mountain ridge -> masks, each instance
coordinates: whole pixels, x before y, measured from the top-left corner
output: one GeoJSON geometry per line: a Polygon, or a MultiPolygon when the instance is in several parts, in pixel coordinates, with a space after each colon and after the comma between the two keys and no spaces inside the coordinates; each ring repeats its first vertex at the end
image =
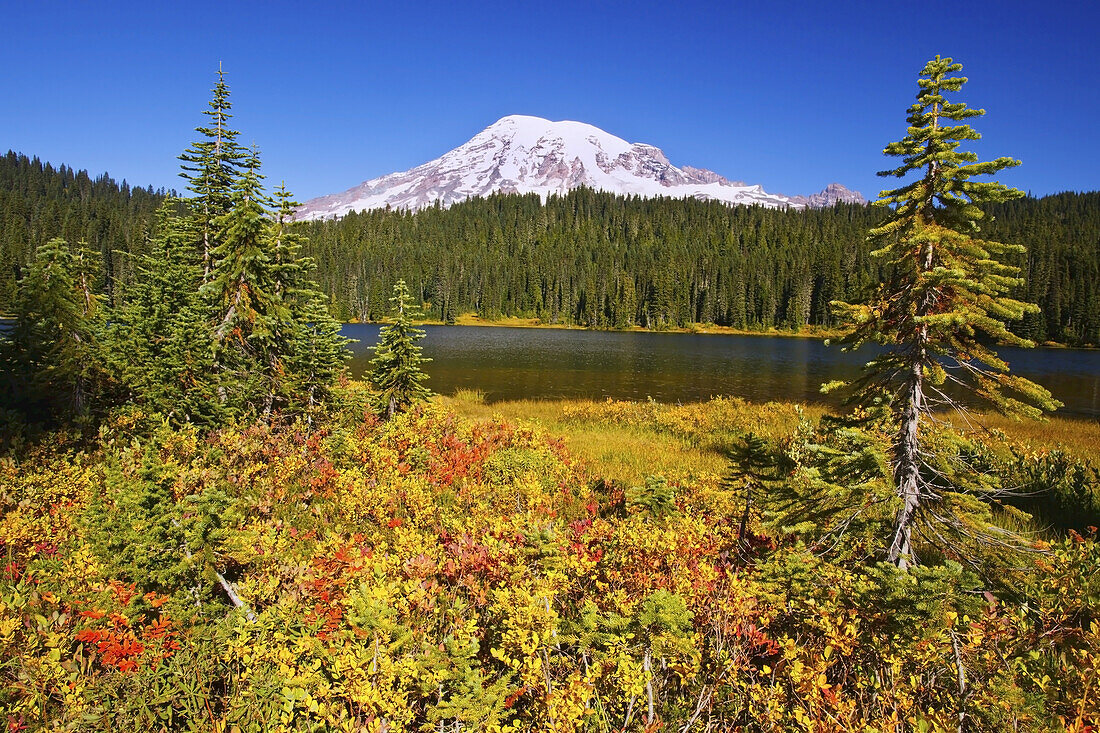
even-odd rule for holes
{"type": "Polygon", "coordinates": [[[371,179],[344,191],[311,199],[297,211],[299,220],[336,218],[353,211],[383,208],[417,210],[439,203],[445,207],[474,196],[485,196],[492,193],[536,193],[544,199],[582,186],[624,195],[717,200],[732,204],[757,204],[772,208],[820,208],[842,201],[866,203],[862,195],[836,182],[810,196],[790,196],[767,192],[759,185],[731,180],[711,170],[686,165],[674,166],[660,148],[644,143],[631,143],[587,123],[572,121],[553,121],[526,115],[507,115],[486,128],[468,141],[433,160],[410,169],[371,179]]]}

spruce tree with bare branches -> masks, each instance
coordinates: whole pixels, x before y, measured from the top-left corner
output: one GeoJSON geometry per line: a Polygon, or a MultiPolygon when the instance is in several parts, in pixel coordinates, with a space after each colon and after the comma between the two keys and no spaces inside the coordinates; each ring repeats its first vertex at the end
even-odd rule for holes
{"type": "Polygon", "coordinates": [[[869,303],[833,303],[854,329],[844,340],[850,350],[868,343],[883,344],[886,350],[867,364],[862,377],[846,385],[826,385],[826,389],[847,386],[853,404],[864,406],[886,399],[892,412],[891,465],[898,504],[886,557],[901,569],[917,562],[913,544],[915,530],[935,545],[953,544],[950,536],[978,538],[982,531],[951,510],[960,494],[956,476],[945,476],[926,433],[939,409],[966,411],[968,404],[980,403],[1006,414],[1036,418],[1060,405],[1045,388],[1010,372],[1008,364],[995,353],[996,343],[1027,347],[1035,345],[1011,333],[1004,324],[1040,310],[1009,295],[1022,281],[1006,258],[1024,251],[1023,246],[992,241],[982,236],[983,207],[1024,196],[1022,192],[993,181],[974,180],[1020,164],[1007,156],[980,163],[975,153],[959,150],[960,144],[982,137],[964,121],[986,113],[945,96],[960,91],[967,78],[954,76],[963,66],[939,55],[919,73],[917,101],[908,109],[908,131],[903,139],[885,146],[884,154],[901,158],[899,165],[878,175],[901,178],[917,173],[917,178],[898,188],[882,192],[876,204],[889,210],[884,222],[869,232],[869,240],[878,246],[873,255],[886,259],[889,274],[869,303]]]}

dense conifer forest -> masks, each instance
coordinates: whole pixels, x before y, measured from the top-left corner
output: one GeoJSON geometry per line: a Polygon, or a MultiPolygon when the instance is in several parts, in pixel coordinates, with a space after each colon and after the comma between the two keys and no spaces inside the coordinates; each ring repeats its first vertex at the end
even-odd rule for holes
{"type": "MultiPolygon", "coordinates": [[[[596,328],[668,328],[706,322],[750,330],[837,325],[828,302],[860,300],[882,279],[881,264],[870,257],[865,233],[883,217],[880,209],[842,204],[826,210],[783,211],[690,200],[646,200],[582,190],[541,203],[536,196],[499,195],[417,213],[382,211],[355,213],[340,220],[298,224],[309,240],[303,251],[318,263],[317,277],[338,319],[373,321],[386,317],[393,286],[401,278],[430,309],[427,315],[447,323],[466,311],[487,317],[518,316],[596,328]]],[[[10,153],[0,162],[0,310],[10,310],[18,275],[37,245],[55,236],[86,242],[102,259],[105,291],[133,279],[135,257],[144,254],[153,212],[166,192],[137,188],[10,153]]],[[[1042,308],[1012,327],[1028,339],[1079,345],[1100,342],[1100,193],[1065,193],[990,206],[989,237],[1027,246],[1027,256],[1018,262],[1026,283],[1015,295],[1042,308]]]]}
{"type": "Polygon", "coordinates": [[[10,312],[21,273],[33,258],[35,248],[56,237],[75,243],[83,241],[98,253],[103,262],[102,273],[109,289],[118,279],[128,283],[133,276],[131,255],[143,254],[148,248],[147,238],[154,212],[166,195],[166,191],[149,188],[131,188],[126,181],[118,182],[105,173],[94,178],[85,171],[76,171],[63,164],[59,167],[10,151],[0,161],[0,312],[10,312]]]}

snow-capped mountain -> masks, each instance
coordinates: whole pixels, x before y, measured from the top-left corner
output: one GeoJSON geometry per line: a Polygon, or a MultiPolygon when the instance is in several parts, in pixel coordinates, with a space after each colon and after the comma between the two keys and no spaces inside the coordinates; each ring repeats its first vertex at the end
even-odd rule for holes
{"type": "Polygon", "coordinates": [[[300,219],[334,218],[355,211],[386,207],[415,210],[441,203],[445,207],[468,198],[498,192],[512,193],[563,194],[582,186],[625,195],[709,199],[731,203],[795,208],[830,206],[838,200],[864,202],[863,196],[834,182],[817,195],[792,197],[765,192],[762,187],[729,180],[712,171],[689,166],[675,167],[658,147],[628,142],[591,125],[572,121],[553,122],[539,117],[514,115],[502,118],[459,147],[434,160],[407,171],[394,173],[367,181],[341,193],[326,195],[306,202],[297,212],[300,219]]]}
{"type": "Polygon", "coordinates": [[[861,204],[866,203],[866,199],[857,191],[853,191],[838,183],[830,183],[825,189],[809,196],[799,196],[791,197],[792,206],[800,204],[810,208],[828,208],[839,202],[861,204]]]}

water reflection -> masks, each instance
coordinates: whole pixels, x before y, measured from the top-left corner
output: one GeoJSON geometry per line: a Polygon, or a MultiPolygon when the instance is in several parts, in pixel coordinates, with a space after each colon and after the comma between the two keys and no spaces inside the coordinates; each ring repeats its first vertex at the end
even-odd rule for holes
{"type": "MultiPolygon", "coordinates": [[[[871,352],[851,354],[817,340],[779,337],[690,334],[630,333],[545,329],[427,326],[423,352],[434,360],[427,367],[430,388],[446,395],[462,387],[481,389],[491,401],[527,398],[655,399],[662,402],[694,402],[720,395],[733,395],[755,400],[829,401],[817,391],[823,382],[855,377],[871,352]]],[[[1006,348],[999,351],[1015,371],[1044,385],[1067,405],[1061,412],[1100,417],[1100,350],[1006,348]]],[[[377,341],[379,325],[347,324],[343,333],[353,339],[352,374],[362,376],[369,369],[370,349],[377,341]]]]}

